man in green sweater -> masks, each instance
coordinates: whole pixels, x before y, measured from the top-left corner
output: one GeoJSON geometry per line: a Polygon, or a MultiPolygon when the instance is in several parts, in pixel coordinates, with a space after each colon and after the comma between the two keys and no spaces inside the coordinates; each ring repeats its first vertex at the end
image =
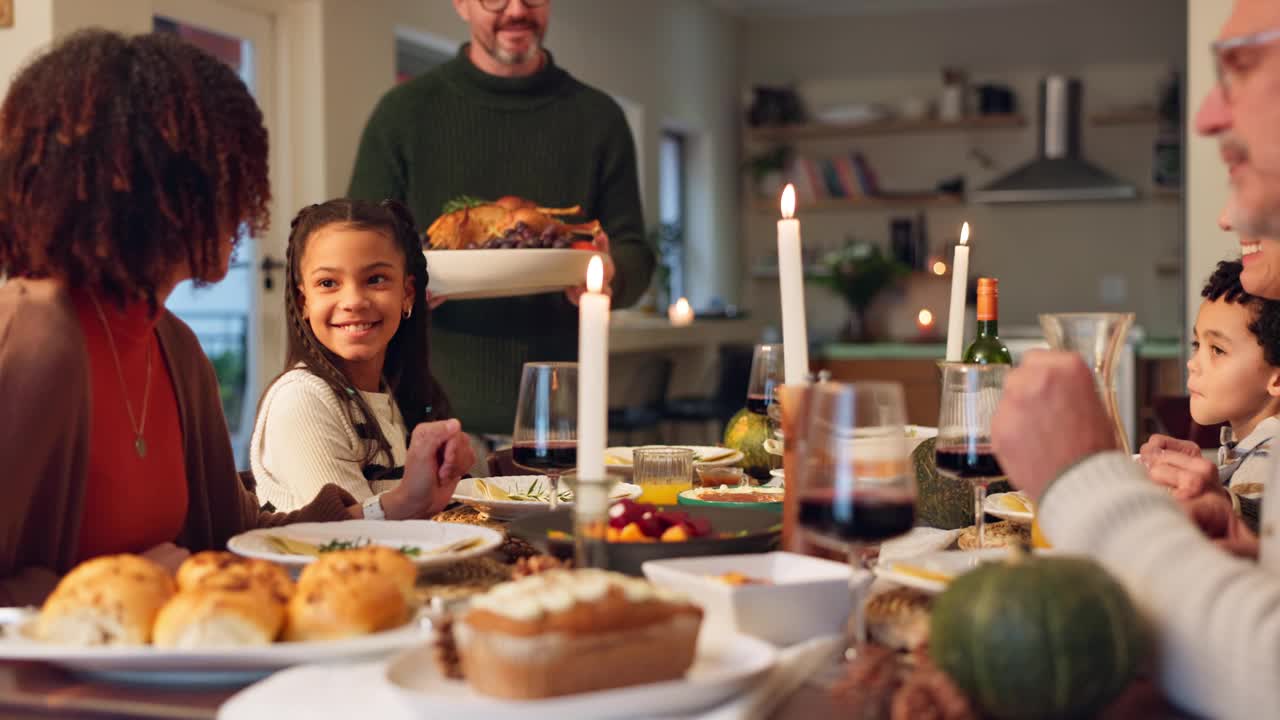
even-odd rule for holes
{"type": "MultiPolygon", "coordinates": [[[[550,15],[549,0],[453,0],[457,12],[470,26],[471,39],[452,60],[389,91],[377,105],[363,133],[349,192],[353,198],[402,200],[413,212],[420,230],[432,223],[448,200],[465,195],[491,200],[506,195],[522,196],[547,207],[582,206],[584,218],[599,219],[606,233],[596,243],[613,258],[612,292],[614,308],[632,305],[646,289],[656,260],[645,241],[634,143],[621,108],[609,96],[572,78],[541,45],[550,15]]],[[[476,434],[510,434],[514,420],[521,366],[526,361],[574,360],[577,352],[577,298],[581,291],[575,288],[563,293],[488,300],[453,300],[434,311],[430,357],[435,375],[443,385],[464,428],[476,434]]]]}

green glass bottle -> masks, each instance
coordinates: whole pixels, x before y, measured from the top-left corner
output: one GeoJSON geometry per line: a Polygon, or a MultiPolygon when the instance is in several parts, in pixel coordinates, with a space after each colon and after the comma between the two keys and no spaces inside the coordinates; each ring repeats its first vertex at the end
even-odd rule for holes
{"type": "Polygon", "coordinates": [[[998,336],[998,280],[994,278],[978,278],[977,298],[977,336],[973,342],[966,350],[962,360],[967,363],[986,364],[1012,364],[1012,354],[998,336]]]}

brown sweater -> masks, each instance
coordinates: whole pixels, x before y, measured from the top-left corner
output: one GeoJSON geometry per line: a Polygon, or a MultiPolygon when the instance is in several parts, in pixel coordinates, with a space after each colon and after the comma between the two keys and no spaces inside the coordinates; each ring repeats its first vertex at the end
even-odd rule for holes
{"type": "MultiPolygon", "coordinates": [[[[91,392],[84,338],[68,294],[53,280],[12,280],[0,288],[0,606],[39,604],[74,563],[86,480],[91,392]]],[[[308,521],[345,520],[353,498],[335,486],[326,486],[311,504],[291,514],[262,513],[257,498],[244,488],[237,475],[214,371],[191,329],[166,310],[155,328],[173,381],[181,425],[189,498],[186,522],[175,543],[193,552],[223,548],[229,538],[250,528],[308,521]]]]}

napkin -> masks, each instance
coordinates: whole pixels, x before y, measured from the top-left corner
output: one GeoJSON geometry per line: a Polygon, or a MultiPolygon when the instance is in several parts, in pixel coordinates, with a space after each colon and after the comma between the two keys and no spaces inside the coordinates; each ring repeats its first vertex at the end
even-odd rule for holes
{"type": "Polygon", "coordinates": [[[929,527],[915,527],[905,535],[882,543],[880,547],[879,559],[882,561],[908,558],[949,548],[956,540],[962,530],[946,530],[929,527]]]}
{"type": "MultiPolygon", "coordinates": [[[[279,672],[237,693],[220,708],[217,716],[219,720],[279,720],[283,717],[297,717],[312,720],[348,720],[354,717],[376,718],[380,720],[423,720],[394,697],[385,679],[386,661],[348,664],[305,665],[279,672]]],[[[698,714],[667,718],[667,720],[763,720],[821,668],[832,663],[844,645],[843,637],[825,636],[780,650],[776,663],[750,691],[724,704],[698,714]]]]}

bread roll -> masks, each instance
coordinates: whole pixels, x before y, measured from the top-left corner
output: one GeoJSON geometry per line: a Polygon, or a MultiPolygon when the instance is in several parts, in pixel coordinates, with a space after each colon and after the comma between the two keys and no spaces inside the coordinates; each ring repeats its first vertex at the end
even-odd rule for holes
{"type": "MultiPolygon", "coordinates": [[[[1018,544],[1029,548],[1031,536],[1030,526],[1018,524],[1011,521],[1000,521],[985,524],[984,535],[984,549],[1011,547],[1018,544]]],[[[969,526],[962,531],[957,540],[957,546],[962,550],[973,550],[978,548],[976,526],[969,526]]]]}
{"type": "Polygon", "coordinates": [[[191,556],[178,568],[177,583],[180,592],[200,588],[239,591],[252,586],[266,590],[281,604],[287,603],[294,591],[294,583],[285,570],[274,563],[258,559],[242,557],[229,552],[205,551],[191,556]]]}
{"type": "Polygon", "coordinates": [[[297,590],[289,603],[284,638],[290,641],[330,640],[367,634],[400,626],[407,621],[416,602],[415,584],[417,567],[395,549],[378,546],[326,553],[305,568],[299,579],[297,590]]]}
{"type": "Polygon", "coordinates": [[[267,588],[250,585],[237,590],[204,588],[199,587],[179,592],[161,610],[156,619],[154,629],[154,644],[159,647],[188,649],[207,648],[226,648],[270,645],[280,635],[285,619],[285,606],[267,588]]]}
{"type": "Polygon", "coordinates": [[[371,545],[360,548],[326,553],[305,568],[299,579],[299,589],[310,583],[333,580],[344,581],[350,576],[373,574],[388,578],[403,596],[406,606],[412,608],[418,604],[415,586],[417,578],[417,566],[398,550],[383,546],[371,545]]]}
{"type": "Polygon", "coordinates": [[[159,611],[176,591],[175,582],[166,569],[150,560],[134,555],[115,555],[96,558],[79,565],[64,577],[44,604],[36,625],[35,635],[42,641],[75,645],[142,645],[151,642],[153,624],[159,611]]]}
{"type": "Polygon", "coordinates": [[[288,604],[284,638],[288,641],[307,641],[332,640],[363,635],[398,627],[409,619],[409,609],[400,590],[389,577],[372,573],[354,573],[343,576],[303,582],[288,604]]]}

